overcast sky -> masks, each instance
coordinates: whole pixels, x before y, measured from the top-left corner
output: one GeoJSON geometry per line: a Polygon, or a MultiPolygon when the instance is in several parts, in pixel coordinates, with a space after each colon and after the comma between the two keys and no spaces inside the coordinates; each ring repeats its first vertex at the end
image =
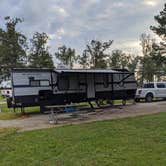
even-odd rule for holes
{"type": "Polygon", "coordinates": [[[4,23],[3,19],[5,16],[18,17],[24,18],[24,23],[18,27],[19,30],[25,33],[28,38],[31,38],[34,32],[44,32],[48,34],[50,38],[49,44],[52,52],[54,52],[57,48],[59,46],[63,44],[76,49],[79,54],[85,47],[86,43],[92,39],[103,40],[103,41],[112,39],[114,42],[111,49],[121,49],[127,52],[136,53],[140,53],[141,49],[139,43],[139,37],[141,33],[151,33],[149,26],[155,24],[154,19],[154,15],[158,14],[164,7],[165,0],[0,0],[0,27],[3,27],[4,23]]]}

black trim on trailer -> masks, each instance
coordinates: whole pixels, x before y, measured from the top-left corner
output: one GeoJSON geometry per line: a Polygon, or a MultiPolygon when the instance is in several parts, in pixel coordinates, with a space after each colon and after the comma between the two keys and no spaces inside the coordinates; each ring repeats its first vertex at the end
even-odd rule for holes
{"type": "MultiPolygon", "coordinates": [[[[110,84],[112,85],[112,92],[111,90],[113,98],[114,98],[114,84],[110,84]]],[[[111,81],[113,82],[114,80],[113,75],[112,73],[111,81]]]]}
{"type": "MultiPolygon", "coordinates": [[[[94,74],[94,89],[96,95],[96,74],[94,74]]],[[[95,97],[96,97],[96,96],[95,95],[95,97]]]]}
{"type": "MultiPolygon", "coordinates": [[[[117,82],[108,82],[109,85],[115,84],[119,84],[119,81],[115,81],[117,82]]],[[[131,83],[138,83],[135,81],[125,81],[124,84],[131,83]]],[[[96,82],[96,85],[104,85],[104,82],[96,82]]]]}
{"type": "Polygon", "coordinates": [[[70,80],[69,80],[69,76],[64,74],[61,75],[59,74],[57,75],[57,87],[59,91],[68,91],[68,90],[71,90],[69,88],[70,87],[70,80]],[[59,82],[60,81],[60,78],[62,80],[64,79],[67,82],[67,87],[66,88],[60,88],[60,83],[59,82]],[[62,78],[63,78],[63,79],[62,78]],[[65,78],[65,79],[64,78],[65,78]]]}
{"type": "Polygon", "coordinates": [[[51,85],[52,91],[54,87],[53,86],[53,79],[52,72],[53,74],[52,70],[50,74],[51,76],[51,85]]]}
{"type": "MultiPolygon", "coordinates": [[[[12,87],[16,88],[20,88],[27,87],[28,88],[29,87],[30,88],[35,86],[25,85],[15,85],[12,87]]],[[[124,84],[131,83],[138,83],[135,81],[125,81],[124,84]]],[[[95,82],[95,85],[104,85],[104,83],[102,82],[95,82]]],[[[52,87],[53,84],[48,85],[50,86],[36,86],[36,87],[48,87],[52,87]]],[[[113,82],[115,83],[109,82],[109,85],[115,84],[119,84],[119,82],[113,82]]],[[[84,83],[79,83],[79,85],[87,86],[86,85],[88,84],[84,83]]],[[[69,90],[70,90],[70,89],[69,88],[69,90]]]]}
{"type": "Polygon", "coordinates": [[[123,82],[124,82],[124,79],[125,80],[131,76],[132,75],[134,74],[132,73],[122,79],[120,82],[119,80],[119,84],[123,82]]]}

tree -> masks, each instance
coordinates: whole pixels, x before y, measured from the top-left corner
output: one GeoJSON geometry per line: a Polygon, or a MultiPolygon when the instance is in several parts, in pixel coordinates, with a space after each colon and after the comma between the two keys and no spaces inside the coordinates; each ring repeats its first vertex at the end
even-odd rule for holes
{"type": "Polygon", "coordinates": [[[116,69],[123,68],[124,69],[125,68],[127,64],[125,63],[127,63],[124,57],[125,57],[125,53],[124,53],[120,50],[115,50],[111,52],[113,53],[112,54],[109,59],[109,66],[112,68],[116,69]]]}
{"type": "Polygon", "coordinates": [[[6,25],[6,29],[5,30],[1,28],[0,29],[0,57],[1,71],[1,75],[3,72],[3,75],[9,75],[10,68],[23,67],[26,65],[26,52],[27,46],[26,39],[25,35],[18,31],[16,29],[17,24],[22,23],[23,21],[23,20],[19,18],[15,18],[11,19],[9,16],[4,18],[6,22],[5,25],[6,25]]]}
{"type": "Polygon", "coordinates": [[[140,83],[143,84],[144,80],[149,81],[153,81],[155,72],[155,64],[150,55],[153,49],[153,47],[152,47],[155,41],[154,42],[154,38],[153,40],[150,35],[145,34],[141,34],[140,39],[141,43],[140,43],[142,47],[142,51],[143,57],[140,58],[140,69],[139,73],[140,77],[140,83]]]}
{"type": "Polygon", "coordinates": [[[154,81],[154,77],[156,77],[159,82],[166,68],[166,57],[162,56],[160,48],[161,47],[157,44],[156,44],[155,40],[150,37],[150,35],[142,34],[141,37],[141,42],[143,57],[139,58],[141,59],[140,62],[141,66],[140,67],[140,71],[139,73],[141,77],[141,83],[142,85],[143,81],[154,81]]]}
{"type": "Polygon", "coordinates": [[[69,67],[72,68],[74,63],[76,60],[76,54],[75,49],[69,48],[68,48],[64,45],[60,47],[59,47],[57,52],[55,52],[55,54],[56,58],[62,62],[64,66],[65,65],[69,67]]]}
{"type": "Polygon", "coordinates": [[[141,62],[142,66],[140,69],[140,74],[141,78],[140,80],[141,86],[145,80],[149,82],[153,82],[154,81],[154,77],[156,72],[156,67],[154,61],[151,56],[145,56],[141,58],[141,62]]]}
{"type": "Polygon", "coordinates": [[[165,2],[164,8],[160,13],[160,14],[154,17],[155,20],[158,24],[158,26],[152,26],[150,27],[152,31],[153,30],[160,38],[161,36],[162,42],[160,44],[160,49],[162,54],[166,54],[166,4],[165,2]]]}
{"type": "Polygon", "coordinates": [[[52,58],[52,56],[49,52],[49,49],[47,45],[48,39],[48,37],[46,33],[40,33],[36,32],[33,36],[33,38],[29,41],[31,41],[31,45],[32,45],[29,56],[28,57],[29,63],[29,67],[40,68],[53,68],[54,66],[52,58]]]}
{"type": "Polygon", "coordinates": [[[136,55],[129,54],[128,56],[129,60],[127,65],[127,69],[131,72],[135,72],[139,63],[140,59],[140,57],[138,56],[134,56],[136,55]]]}
{"type": "Polygon", "coordinates": [[[107,63],[109,56],[109,54],[105,52],[109,49],[113,42],[112,40],[106,41],[108,42],[103,42],[95,40],[92,40],[89,45],[88,43],[85,50],[84,49],[84,53],[83,56],[84,54],[84,58],[86,54],[86,58],[89,59],[90,68],[107,68],[107,63]]]}
{"type": "Polygon", "coordinates": [[[78,63],[83,67],[81,68],[85,69],[89,68],[90,64],[90,60],[88,55],[87,50],[84,50],[82,56],[78,56],[78,63]]]}
{"type": "Polygon", "coordinates": [[[166,57],[161,54],[160,47],[158,44],[154,43],[152,47],[153,48],[151,53],[150,54],[151,57],[154,63],[155,73],[155,74],[157,81],[161,81],[161,77],[162,77],[165,72],[166,74],[166,57]]]}
{"type": "Polygon", "coordinates": [[[137,66],[139,59],[139,57],[131,54],[127,54],[123,52],[120,50],[114,50],[113,52],[112,50],[112,54],[109,60],[109,64],[111,68],[118,69],[128,69],[129,71],[134,72],[137,66]]]}

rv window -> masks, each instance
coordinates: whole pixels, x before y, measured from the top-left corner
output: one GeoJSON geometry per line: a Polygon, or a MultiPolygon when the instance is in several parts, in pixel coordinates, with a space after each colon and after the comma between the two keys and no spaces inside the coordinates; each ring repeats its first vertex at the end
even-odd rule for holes
{"type": "Polygon", "coordinates": [[[40,81],[38,80],[30,80],[30,86],[36,87],[40,86],[40,81]]]}
{"type": "Polygon", "coordinates": [[[69,80],[67,76],[60,76],[58,79],[58,89],[61,90],[68,90],[69,88],[69,80]]]}
{"type": "Polygon", "coordinates": [[[107,74],[104,74],[103,76],[104,88],[108,88],[109,84],[109,79],[107,74]]]}
{"type": "Polygon", "coordinates": [[[49,86],[49,81],[47,80],[41,80],[40,82],[40,86],[49,86]]]}

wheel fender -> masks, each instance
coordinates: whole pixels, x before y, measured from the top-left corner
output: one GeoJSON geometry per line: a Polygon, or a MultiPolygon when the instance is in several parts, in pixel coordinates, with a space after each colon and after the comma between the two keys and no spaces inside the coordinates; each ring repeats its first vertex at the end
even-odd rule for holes
{"type": "Polygon", "coordinates": [[[145,96],[145,99],[147,95],[151,94],[153,97],[154,99],[155,94],[154,96],[154,92],[150,91],[148,91],[145,96]]]}

